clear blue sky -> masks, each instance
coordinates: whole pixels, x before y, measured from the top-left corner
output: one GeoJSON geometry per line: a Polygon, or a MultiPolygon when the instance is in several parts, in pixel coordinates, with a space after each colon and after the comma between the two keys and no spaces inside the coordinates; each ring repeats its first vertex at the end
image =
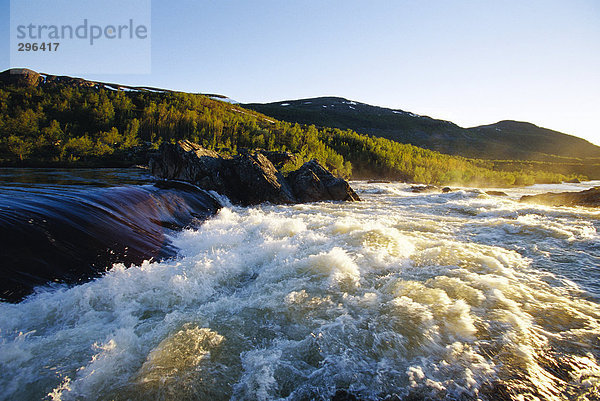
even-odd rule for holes
{"type": "MultiPolygon", "coordinates": [[[[242,102],[263,102],[329,95],[340,96],[367,103],[401,109],[453,121],[462,126],[472,126],[510,119],[525,121],[582,137],[600,145],[600,0],[531,1],[403,0],[377,1],[339,0],[289,1],[276,0],[164,1],[154,0],[152,6],[152,72],[148,75],[85,75],[86,78],[131,84],[149,85],[191,92],[220,93],[242,102]]],[[[5,39],[0,46],[2,70],[8,67],[9,1],[0,0],[0,33],[5,39]]],[[[62,71],[45,71],[58,74],[62,71]]]]}

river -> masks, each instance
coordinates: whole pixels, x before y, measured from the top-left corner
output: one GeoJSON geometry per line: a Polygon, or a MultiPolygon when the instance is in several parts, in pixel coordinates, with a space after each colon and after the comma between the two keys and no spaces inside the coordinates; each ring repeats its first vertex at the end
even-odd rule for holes
{"type": "MultiPolygon", "coordinates": [[[[536,206],[517,202],[518,196],[555,190],[583,190],[600,182],[504,189],[509,197],[489,196],[477,189],[459,189],[449,193],[411,193],[408,184],[351,182],[363,201],[239,207],[228,204],[202,223],[170,234],[178,256],[158,261],[146,261],[130,268],[115,263],[103,276],[76,286],[56,285],[40,288],[22,303],[0,303],[0,399],[107,400],[312,400],[349,399],[372,400],[597,400],[600,389],[600,211],[595,209],[536,206]]],[[[5,173],[0,191],[43,185],[5,173]]],[[[119,184],[124,177],[114,179],[85,182],[119,184]]],[[[128,185],[142,185],[150,179],[142,175],[128,185]]],[[[70,179],[52,186],[82,184],[70,179]]]]}

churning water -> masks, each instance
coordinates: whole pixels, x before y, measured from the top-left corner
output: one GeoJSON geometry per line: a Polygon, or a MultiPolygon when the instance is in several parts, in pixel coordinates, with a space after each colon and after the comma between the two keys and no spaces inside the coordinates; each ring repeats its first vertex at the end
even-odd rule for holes
{"type": "MultiPolygon", "coordinates": [[[[552,208],[515,202],[520,191],[508,191],[511,198],[490,197],[477,190],[462,190],[445,194],[412,194],[404,184],[370,184],[352,183],[363,201],[355,203],[318,203],[290,206],[227,207],[195,229],[188,229],[175,235],[173,242],[180,250],[177,258],[160,262],[149,262],[127,269],[117,264],[104,276],[86,284],[41,290],[20,304],[0,303],[0,399],[200,400],[328,400],[341,391],[364,400],[394,399],[501,400],[595,400],[600,392],[600,211],[582,208],[552,208]]],[[[520,190],[528,194],[546,188],[520,190]]]]}

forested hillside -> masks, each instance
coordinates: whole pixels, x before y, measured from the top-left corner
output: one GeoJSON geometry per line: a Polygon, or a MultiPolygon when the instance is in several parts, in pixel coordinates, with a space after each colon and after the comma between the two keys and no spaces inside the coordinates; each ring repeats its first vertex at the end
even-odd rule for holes
{"type": "Polygon", "coordinates": [[[357,178],[384,178],[436,184],[491,185],[497,186],[530,184],[536,182],[557,182],[576,177],[569,172],[531,166],[499,166],[494,163],[451,156],[385,139],[361,135],[353,131],[279,121],[237,105],[215,100],[205,95],[165,91],[152,88],[133,88],[72,78],[41,75],[30,71],[22,76],[3,73],[0,77],[0,161],[1,165],[62,166],[112,166],[137,164],[144,161],[148,153],[165,141],[190,140],[225,153],[236,154],[241,148],[286,151],[298,154],[292,165],[285,166],[284,170],[293,168],[314,157],[338,175],[357,178]]]}

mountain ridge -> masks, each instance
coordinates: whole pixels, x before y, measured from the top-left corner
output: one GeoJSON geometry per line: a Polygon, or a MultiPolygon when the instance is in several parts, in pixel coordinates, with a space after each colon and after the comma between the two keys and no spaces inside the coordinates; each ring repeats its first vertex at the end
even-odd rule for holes
{"type": "Polygon", "coordinates": [[[527,122],[511,120],[502,120],[495,123],[466,128],[449,121],[418,114],[403,110],[376,106],[339,97],[326,96],[266,103],[247,103],[243,106],[280,120],[320,126],[328,126],[343,129],[351,129],[357,132],[385,138],[449,154],[467,157],[501,160],[505,159],[558,161],[562,158],[578,159],[583,158],[600,158],[600,147],[584,139],[527,122]]]}

